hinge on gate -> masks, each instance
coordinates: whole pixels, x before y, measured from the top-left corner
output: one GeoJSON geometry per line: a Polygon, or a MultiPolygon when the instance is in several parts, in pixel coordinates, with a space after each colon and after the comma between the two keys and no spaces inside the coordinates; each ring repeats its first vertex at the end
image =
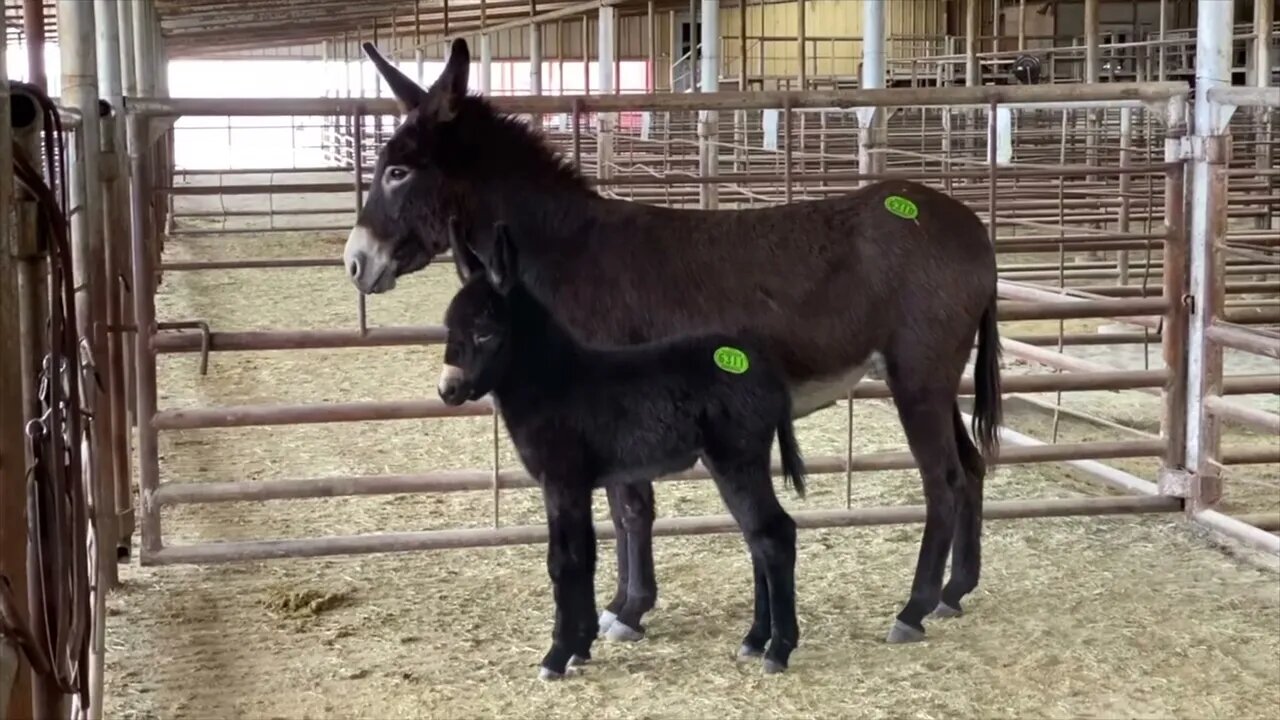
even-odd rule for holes
{"type": "Polygon", "coordinates": [[[1159,471],[1157,484],[1159,495],[1183,498],[1187,512],[1194,512],[1214,506],[1220,501],[1222,492],[1221,478],[1216,474],[1195,473],[1183,468],[1163,468],[1159,471]]]}
{"type": "Polygon", "coordinates": [[[1205,136],[1190,135],[1179,138],[1179,160],[1203,161],[1218,164],[1226,163],[1230,157],[1231,139],[1229,135],[1205,136]]]}
{"type": "Polygon", "coordinates": [[[1191,160],[1195,159],[1192,140],[1193,136],[1183,136],[1179,138],[1178,160],[1191,160]]]}

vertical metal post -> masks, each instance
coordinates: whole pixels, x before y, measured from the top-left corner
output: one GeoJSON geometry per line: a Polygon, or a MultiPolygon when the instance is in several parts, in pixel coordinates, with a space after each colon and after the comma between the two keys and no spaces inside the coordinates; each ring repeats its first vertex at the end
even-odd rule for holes
{"type": "MultiPolygon", "coordinates": [[[[1132,165],[1132,108],[1126,107],[1120,110],[1120,167],[1125,170],[1132,165]]],[[[1122,173],[1119,179],[1120,203],[1117,230],[1121,233],[1128,234],[1130,226],[1130,200],[1129,195],[1132,177],[1129,173],[1122,173]]],[[[1127,250],[1119,250],[1117,256],[1118,284],[1125,285],[1129,280],[1129,254],[1127,250]]]]}
{"type": "Polygon", "coordinates": [[[1158,40],[1157,51],[1157,80],[1162,82],[1166,80],[1165,56],[1166,50],[1164,43],[1166,38],[1167,20],[1167,4],[1168,0],[1159,0],[1158,40]]]}
{"type": "Polygon", "coordinates": [[[486,96],[490,94],[492,89],[492,61],[491,36],[482,30],[479,37],[480,53],[480,66],[479,89],[481,94],[486,96]]]}
{"type": "Polygon", "coordinates": [[[421,19],[421,0],[414,0],[414,42],[413,40],[415,70],[414,79],[421,85],[425,85],[424,70],[424,55],[422,47],[423,40],[422,36],[421,19]]]}
{"type": "Polygon", "coordinates": [[[657,19],[654,0],[650,0],[647,4],[647,32],[646,36],[647,44],[647,55],[648,61],[646,86],[649,93],[657,93],[657,73],[656,69],[657,57],[657,19]]]}
{"type": "MultiPolygon", "coordinates": [[[[131,238],[135,332],[135,378],[139,503],[141,507],[141,563],[147,564],[150,554],[162,548],[160,512],[151,499],[159,484],[158,435],[152,421],[157,409],[155,335],[155,246],[159,229],[154,224],[150,193],[152,181],[152,144],[149,137],[149,121],[141,116],[129,115],[127,121],[130,179],[131,238]]],[[[136,81],[139,93],[147,97],[154,93],[153,37],[148,3],[134,2],[129,5],[132,10],[136,81]]]]}
{"type": "Polygon", "coordinates": [[[1185,466],[1193,475],[1193,484],[1187,504],[1194,511],[1217,500],[1217,470],[1215,462],[1220,438],[1217,420],[1201,409],[1206,398],[1221,393],[1222,373],[1222,350],[1205,335],[1220,310],[1222,292],[1221,255],[1215,249],[1226,228],[1227,170],[1230,158],[1229,114],[1210,97],[1212,88],[1231,85],[1231,61],[1233,4],[1200,0],[1197,16],[1195,68],[1197,76],[1192,144],[1189,243],[1190,264],[1188,292],[1193,302],[1188,334],[1187,444],[1185,466]]]}
{"type": "Polygon", "coordinates": [[[975,87],[980,83],[979,76],[979,67],[977,58],[978,10],[977,0],[967,0],[966,5],[965,28],[965,47],[966,87],[975,87]]]}
{"type": "Polygon", "coordinates": [[[30,83],[43,90],[47,91],[47,81],[45,57],[45,29],[43,0],[23,0],[23,25],[28,63],[28,75],[30,83]]]}
{"type": "MultiPolygon", "coordinates": [[[[69,197],[72,209],[70,220],[78,333],[82,341],[88,341],[94,372],[107,370],[106,312],[107,300],[100,169],[101,133],[97,73],[98,54],[95,21],[95,4],[74,0],[60,0],[58,7],[61,66],[60,102],[80,112],[80,126],[75,136],[79,162],[69,165],[69,197]]],[[[106,512],[107,498],[103,488],[115,488],[111,482],[109,396],[93,381],[85,383],[83,393],[93,415],[89,433],[91,453],[89,496],[92,502],[99,577],[94,582],[115,581],[115,534],[111,516],[106,512]]]]}
{"type": "MultiPolygon", "coordinates": [[[[24,248],[18,237],[10,237],[10,202],[13,193],[12,170],[13,166],[9,83],[0,83],[0,217],[6,220],[0,223],[0,337],[14,338],[0,348],[0,407],[7,408],[0,420],[0,576],[8,580],[14,599],[20,604],[18,622],[26,622],[27,528],[27,486],[25,469],[28,462],[24,430],[27,414],[23,388],[31,382],[24,372],[22,330],[23,298],[20,292],[24,248]]],[[[31,712],[31,691],[29,670],[14,639],[0,634],[0,717],[21,717],[31,712]]],[[[0,37],[0,77],[7,78],[6,39],[0,37]]]]}
{"type": "Polygon", "coordinates": [[[104,457],[99,513],[105,517],[99,519],[100,573],[106,589],[118,584],[116,559],[121,540],[117,521],[119,490],[128,473],[126,419],[123,405],[124,387],[122,371],[123,356],[119,331],[122,324],[120,291],[116,278],[122,268],[120,248],[123,242],[117,193],[118,181],[122,174],[117,149],[122,143],[116,120],[123,106],[123,91],[120,62],[118,5],[110,0],[95,0],[97,61],[99,92],[111,104],[111,115],[103,120],[101,127],[100,184],[101,212],[99,216],[103,233],[102,277],[103,283],[100,294],[103,304],[100,314],[102,345],[98,350],[105,360],[98,368],[106,388],[95,424],[100,424],[104,446],[109,450],[104,457]]]}
{"type": "MultiPolygon", "coordinates": [[[[19,321],[18,345],[21,349],[21,374],[24,379],[21,395],[22,417],[37,418],[41,412],[36,383],[48,348],[46,329],[49,267],[46,254],[36,243],[36,221],[38,210],[34,201],[26,199],[18,206],[18,221],[11,242],[16,251],[18,273],[17,282],[19,321]]],[[[47,627],[44,607],[38,584],[29,582],[27,569],[39,567],[40,560],[28,541],[26,520],[8,527],[21,533],[18,543],[0,542],[0,559],[6,550],[15,551],[11,559],[0,560],[6,565],[16,562],[23,571],[10,576],[15,597],[24,602],[31,625],[36,628],[47,627]]],[[[51,688],[45,680],[24,670],[19,674],[11,702],[20,702],[16,715],[21,716],[49,706],[51,688]]],[[[24,126],[14,128],[15,139],[31,158],[41,157],[43,114],[33,111],[29,115],[30,121],[24,126]]],[[[25,510],[27,491],[24,475],[14,500],[25,510]]],[[[9,101],[30,103],[34,111],[35,102],[31,97],[13,96],[9,101]]],[[[9,499],[0,503],[0,512],[9,508],[9,499]]],[[[27,467],[33,459],[28,451],[23,467],[27,467]]],[[[0,487],[0,496],[8,497],[8,488],[0,487]]],[[[0,526],[0,539],[6,536],[5,528],[0,526]]],[[[6,113],[0,123],[6,124],[10,116],[6,113]]]]}
{"type": "MultiPolygon", "coordinates": [[[[720,53],[719,0],[702,0],[701,42],[702,48],[701,68],[702,82],[701,92],[715,92],[719,91],[720,53]]],[[[718,176],[719,160],[718,135],[719,112],[715,110],[701,110],[699,114],[698,130],[700,154],[700,173],[705,177],[718,176]]],[[[700,206],[704,209],[716,209],[718,205],[718,186],[708,181],[700,184],[700,206]]]]}
{"type": "MultiPolygon", "coordinates": [[[[117,335],[121,353],[121,375],[124,385],[121,395],[125,409],[124,420],[117,430],[123,435],[124,459],[119,465],[123,469],[123,475],[117,478],[117,513],[120,544],[117,549],[122,558],[128,557],[136,524],[132,492],[132,433],[128,430],[136,424],[135,344],[131,335],[117,335]]],[[[127,122],[123,106],[117,117],[117,152],[120,156],[120,176],[117,182],[117,216],[121,231],[116,249],[118,260],[116,277],[108,278],[109,282],[120,291],[121,322],[125,327],[136,328],[132,297],[133,289],[129,274],[131,264],[128,180],[130,171],[127,148],[127,122]]],[[[135,97],[139,94],[135,70],[136,62],[133,17],[127,6],[119,6],[117,10],[117,25],[119,33],[120,70],[122,93],[125,97],[135,97]]]]}
{"type": "Polygon", "coordinates": [[[799,65],[798,74],[799,91],[807,91],[807,41],[806,37],[807,25],[807,17],[806,8],[809,0],[802,0],[796,4],[797,12],[797,55],[799,65]]]}
{"type": "MultiPolygon", "coordinates": [[[[603,6],[599,8],[597,45],[599,94],[604,95],[611,94],[614,90],[615,68],[615,52],[616,10],[613,6],[603,6]]],[[[616,114],[601,112],[598,116],[597,176],[603,179],[612,177],[613,147],[613,134],[616,114]]]]}
{"type": "Polygon", "coordinates": [[[696,0],[689,0],[688,4],[689,26],[689,51],[688,56],[690,83],[690,88],[696,90],[700,85],[700,68],[698,60],[700,56],[699,46],[701,37],[696,33],[699,26],[698,9],[698,4],[696,0]]]}
{"type": "Polygon", "coordinates": [[[1161,339],[1163,361],[1169,372],[1163,391],[1161,435],[1166,444],[1162,468],[1169,472],[1184,467],[1186,451],[1188,307],[1182,302],[1187,290],[1186,274],[1189,261],[1186,226],[1185,165],[1179,162],[1187,132],[1185,101],[1180,99],[1170,105],[1166,119],[1165,160],[1168,164],[1165,177],[1165,205],[1164,209],[1166,233],[1163,243],[1163,296],[1172,300],[1165,321],[1161,339]]]}
{"type": "MultiPolygon", "coordinates": [[[[863,2],[862,74],[861,87],[865,89],[885,88],[885,3],[875,2],[863,2]]],[[[859,121],[859,173],[872,174],[880,172],[883,158],[876,150],[884,145],[885,125],[885,109],[877,107],[859,108],[857,114],[859,121]]],[[[870,182],[863,179],[862,184],[870,182]]]]}
{"type": "Polygon", "coordinates": [[[492,60],[491,37],[487,30],[487,7],[486,0],[480,0],[480,35],[479,39],[481,60],[480,77],[480,93],[487,96],[491,93],[492,71],[492,60]]]}
{"type": "MultiPolygon", "coordinates": [[[[529,31],[530,95],[539,96],[543,94],[543,66],[542,27],[536,22],[530,22],[529,31]]],[[[533,127],[541,127],[543,119],[542,115],[535,113],[532,118],[533,127]]],[[[536,0],[529,0],[529,10],[531,18],[537,15],[536,0]]]]}
{"type": "MultiPolygon", "coordinates": [[[[1276,41],[1272,31],[1275,9],[1273,0],[1254,0],[1254,52],[1253,53],[1255,81],[1256,87],[1270,87],[1272,75],[1272,44],[1276,41]]],[[[1272,166],[1272,143],[1276,112],[1274,108],[1260,107],[1255,109],[1255,165],[1264,183],[1263,196],[1271,196],[1277,183],[1270,172],[1272,166]]],[[[1260,229],[1270,229],[1273,223],[1274,213],[1264,204],[1264,214],[1258,217],[1256,226],[1260,229]]]]}
{"type": "Polygon", "coordinates": [[[1026,0],[1019,0],[1018,42],[1018,51],[1025,51],[1026,47],[1026,0]]]}

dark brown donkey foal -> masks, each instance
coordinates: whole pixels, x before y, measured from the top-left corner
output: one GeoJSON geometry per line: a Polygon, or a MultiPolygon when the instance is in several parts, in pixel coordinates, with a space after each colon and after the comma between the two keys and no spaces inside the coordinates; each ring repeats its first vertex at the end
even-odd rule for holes
{"type": "MultiPolygon", "coordinates": [[[[982,498],[986,463],[996,450],[1001,407],[995,252],[980,219],[966,205],[926,185],[896,180],[874,183],[846,195],[773,207],[708,211],[674,209],[603,198],[523,120],[498,113],[483,98],[467,95],[469,54],[465,41],[455,40],[445,69],[429,90],[422,89],[366,44],[365,49],[405,109],[405,119],[379,153],[369,192],[343,253],[350,280],[365,294],[390,291],[398,277],[421,269],[448,247],[448,218],[455,217],[466,228],[489,228],[500,218],[509,225],[520,257],[520,280],[579,340],[596,345],[625,345],[682,335],[750,331],[782,365],[797,418],[842,399],[877,357],[881,358],[907,439],[922,476],[927,517],[910,595],[887,636],[891,643],[922,639],[928,613],[954,614],[979,581],[982,498]],[[957,404],[958,386],[976,338],[974,430],[981,453],[968,435],[957,404]],[[953,557],[951,579],[943,585],[948,550],[953,557]]],[[[607,492],[618,537],[619,584],[602,622],[616,638],[640,637],[642,616],[654,606],[657,591],[652,556],[653,495],[651,482],[617,485],[607,492]]],[[[488,231],[477,236],[474,252],[483,259],[490,253],[488,231]]]]}
{"type": "Polygon", "coordinates": [[[776,433],[784,474],[799,494],[804,492],[804,466],[795,440],[789,391],[778,368],[747,338],[712,333],[614,349],[590,348],[578,342],[520,282],[517,256],[503,225],[497,225],[492,255],[452,299],[445,316],[448,337],[438,394],[452,406],[490,394],[526,469],[543,490],[549,531],[547,567],[554,586],[556,613],[552,647],[543,659],[540,674],[545,680],[563,676],[570,661],[586,662],[597,633],[594,590],[596,542],[590,504],[593,489],[649,480],[656,475],[686,470],[701,458],[745,537],[753,562],[755,618],[741,646],[740,657],[763,657],[766,674],[784,671],[798,642],[794,580],[796,525],[777,500],[770,475],[770,451],[776,433]]]}

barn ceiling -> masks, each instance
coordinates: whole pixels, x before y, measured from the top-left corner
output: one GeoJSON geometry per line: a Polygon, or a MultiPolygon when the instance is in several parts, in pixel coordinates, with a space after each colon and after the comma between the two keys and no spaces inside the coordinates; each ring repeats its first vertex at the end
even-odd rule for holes
{"type": "MultiPolygon", "coordinates": [[[[405,35],[439,36],[445,33],[446,6],[449,34],[467,33],[530,16],[532,6],[539,15],[586,4],[585,0],[399,0],[155,0],[170,53],[177,55],[314,42],[342,33],[360,30],[369,35],[376,27],[379,33],[405,35]]],[[[23,43],[23,6],[42,4],[47,39],[57,37],[56,0],[3,0],[8,43],[23,43]]],[[[616,0],[621,14],[645,13],[649,0],[616,0]]],[[[688,8],[690,0],[655,0],[656,9],[688,8]]],[[[120,0],[121,8],[135,0],[120,0]]],[[[794,0],[763,0],[769,2],[789,2],[794,0]]],[[[759,4],[762,0],[751,0],[751,4],[759,4]]]]}

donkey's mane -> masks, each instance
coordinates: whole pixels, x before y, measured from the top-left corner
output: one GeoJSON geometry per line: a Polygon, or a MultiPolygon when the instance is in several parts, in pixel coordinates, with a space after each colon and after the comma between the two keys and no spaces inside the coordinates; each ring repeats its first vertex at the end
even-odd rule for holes
{"type": "Polygon", "coordinates": [[[558,186],[590,191],[587,181],[572,161],[551,145],[543,134],[516,116],[499,112],[483,96],[467,95],[460,106],[461,121],[485,149],[484,155],[505,174],[511,174],[540,183],[553,183],[558,186]]]}

